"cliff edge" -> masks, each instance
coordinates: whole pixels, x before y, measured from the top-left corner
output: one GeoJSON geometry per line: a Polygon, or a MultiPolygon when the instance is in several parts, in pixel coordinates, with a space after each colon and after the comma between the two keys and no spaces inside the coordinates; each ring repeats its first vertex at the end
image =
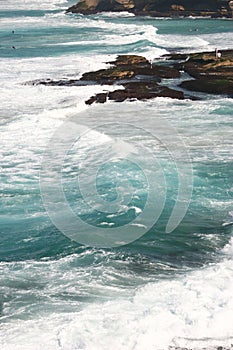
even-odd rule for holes
{"type": "Polygon", "coordinates": [[[85,15],[90,14],[94,14],[99,12],[110,11],[114,12],[127,11],[135,14],[136,15],[148,15],[156,17],[201,16],[216,18],[220,17],[233,18],[233,0],[229,1],[223,0],[195,0],[197,1],[189,0],[81,0],[76,4],[69,8],[66,12],[76,13],[80,13],[85,15]]]}

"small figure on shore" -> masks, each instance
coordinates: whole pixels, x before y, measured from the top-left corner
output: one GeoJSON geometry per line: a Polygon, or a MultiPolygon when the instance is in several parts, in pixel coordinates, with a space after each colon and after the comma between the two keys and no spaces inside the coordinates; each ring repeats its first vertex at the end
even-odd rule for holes
{"type": "Polygon", "coordinates": [[[215,56],[216,60],[220,60],[222,55],[221,52],[220,53],[216,47],[215,49],[215,56]]]}
{"type": "Polygon", "coordinates": [[[218,51],[217,55],[217,59],[220,60],[221,58],[221,54],[222,56],[221,52],[218,51]]]}
{"type": "Polygon", "coordinates": [[[150,64],[152,70],[152,59],[150,59],[150,64]]]}

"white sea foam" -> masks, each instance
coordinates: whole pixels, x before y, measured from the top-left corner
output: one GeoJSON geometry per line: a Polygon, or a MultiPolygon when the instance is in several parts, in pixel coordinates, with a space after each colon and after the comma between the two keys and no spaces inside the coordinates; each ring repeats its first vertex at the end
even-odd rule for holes
{"type": "Polygon", "coordinates": [[[222,250],[223,253],[229,255],[233,257],[233,238],[231,238],[230,242],[227,244],[225,246],[222,250]]]}
{"type": "Polygon", "coordinates": [[[203,34],[201,37],[205,40],[209,42],[210,48],[212,50],[214,50],[217,46],[219,50],[228,49],[232,49],[232,33],[230,32],[228,33],[224,33],[224,40],[223,38],[223,34],[221,33],[208,34],[203,34]]]}
{"type": "Polygon", "coordinates": [[[209,46],[208,38],[204,39],[201,35],[193,36],[178,35],[174,35],[168,34],[170,35],[159,35],[157,39],[156,40],[156,44],[166,48],[168,48],[172,49],[177,48],[179,51],[184,50],[191,49],[196,51],[209,50],[207,49],[212,50],[209,46]]]}
{"type": "Polygon", "coordinates": [[[147,228],[145,225],[141,224],[131,224],[131,226],[140,227],[147,228]]]}
{"type": "MultiPolygon", "coordinates": [[[[25,83],[39,79],[70,79],[68,78],[77,79],[85,72],[88,71],[97,70],[106,67],[106,62],[115,58],[115,55],[101,55],[97,57],[89,55],[88,56],[72,55],[66,56],[64,55],[62,59],[58,58],[43,58],[21,59],[7,60],[9,59],[0,59],[1,67],[0,78],[2,83],[0,88],[1,96],[1,102],[0,109],[2,118],[6,119],[13,116],[24,116],[25,120],[25,114],[32,114],[44,112],[55,108],[55,110],[65,108],[64,114],[67,114],[67,107],[77,107],[79,103],[83,104],[91,95],[102,90],[111,90],[112,87],[101,86],[73,87],[51,87],[39,85],[33,86],[29,84],[25,86],[25,83]]],[[[82,111],[78,107],[76,111],[82,111]]]]}
{"type": "MultiPolygon", "coordinates": [[[[91,251],[57,260],[1,263],[1,287],[4,295],[0,333],[1,350],[72,350],[76,349],[103,350],[107,349],[122,350],[166,349],[169,345],[192,348],[224,345],[228,346],[232,343],[233,305],[233,275],[232,264],[233,244],[231,239],[221,252],[226,255],[223,261],[170,279],[159,280],[146,274],[137,275],[132,271],[123,268],[125,261],[119,261],[120,269],[114,269],[108,260],[113,252],[102,252],[103,264],[98,262],[98,257],[91,251]]],[[[126,102],[116,107],[113,102],[102,106],[87,107],[83,102],[96,92],[113,89],[109,86],[67,87],[21,85],[27,81],[37,79],[58,79],[80,77],[82,73],[106,67],[105,62],[115,59],[115,54],[91,55],[79,53],[60,57],[21,59],[0,59],[1,100],[0,109],[1,154],[0,162],[9,166],[2,169],[2,174],[8,178],[8,183],[2,184],[4,189],[25,188],[25,176],[38,184],[40,161],[49,138],[65,119],[91,108],[106,117],[106,122],[132,123],[141,119],[140,110],[148,111],[148,115],[141,125],[153,129],[154,118],[158,116],[169,121],[183,137],[194,162],[219,161],[230,162],[232,158],[232,131],[229,126],[232,121],[232,101],[222,98],[217,98],[210,101],[178,101],[161,98],[147,102],[135,102],[133,111],[130,103],[126,102]],[[225,115],[220,111],[228,107],[229,112],[225,115]]],[[[103,17],[121,16],[117,14],[107,14],[91,18],[70,16],[58,13],[39,17],[18,17],[2,19],[1,27],[5,29],[52,27],[70,27],[100,29],[101,33],[95,43],[103,45],[126,45],[144,41],[142,46],[131,53],[140,53],[152,59],[166,52],[167,47],[186,51],[207,49],[216,45],[230,46],[231,34],[186,36],[172,35],[160,35],[153,25],[110,23],[103,17]]],[[[61,0],[23,1],[10,0],[0,2],[0,8],[12,10],[65,8],[72,3],[61,0]]],[[[220,224],[231,206],[230,196],[224,201],[211,198],[203,199],[203,205],[219,212],[220,224]]],[[[83,154],[96,145],[113,140],[107,135],[93,130],[81,143],[83,154]]],[[[35,213],[28,212],[11,215],[11,220],[38,218],[46,214],[36,206],[35,213]]],[[[15,198],[5,196],[6,210],[16,208],[15,198]]],[[[123,205],[120,213],[109,214],[108,218],[125,214],[130,208],[123,205]]],[[[124,150],[118,146],[118,151],[126,155],[133,150],[124,144],[124,150]]],[[[148,150],[160,149],[158,145],[149,141],[146,145],[148,150]]],[[[24,238],[24,244],[39,240],[40,236],[24,238]]],[[[70,40],[68,44],[61,38],[57,45],[79,44],[70,40]]],[[[93,41],[82,39],[81,45],[90,45],[93,41]]],[[[140,215],[140,207],[130,207],[140,215]]],[[[133,224],[135,228],[146,227],[142,224],[133,224]]],[[[105,221],[104,225],[114,225],[105,221]]],[[[94,113],[91,118],[97,119],[94,113]]]]}
{"type": "Polygon", "coordinates": [[[102,226],[109,226],[110,227],[115,225],[115,223],[109,222],[111,223],[107,222],[103,222],[99,224],[102,226]]]}
{"type": "Polygon", "coordinates": [[[36,1],[26,0],[22,1],[18,0],[10,0],[6,1],[1,1],[0,4],[0,10],[12,10],[14,11],[15,9],[20,10],[35,10],[42,9],[44,10],[57,9],[59,5],[59,7],[68,3],[68,0],[46,0],[36,1]]]}
{"type": "Polygon", "coordinates": [[[142,209],[135,206],[133,206],[128,209],[133,209],[134,210],[136,214],[140,214],[142,211],[142,209]]]}
{"type": "Polygon", "coordinates": [[[106,12],[100,13],[99,12],[98,17],[104,17],[117,18],[121,18],[134,17],[136,16],[132,13],[125,11],[121,11],[123,12],[106,12]]]}
{"type": "MultiPolygon", "coordinates": [[[[115,296],[116,300],[112,299],[103,303],[97,300],[86,306],[83,310],[78,308],[78,303],[73,302],[72,312],[56,312],[56,305],[53,305],[54,309],[50,316],[41,315],[26,321],[17,321],[13,320],[1,326],[2,350],[38,350],[44,348],[54,350],[62,349],[67,350],[80,349],[103,350],[111,348],[118,350],[166,349],[170,346],[193,348],[207,348],[211,346],[229,346],[232,342],[233,304],[233,277],[232,260],[227,259],[221,262],[184,275],[170,279],[147,283],[144,287],[140,287],[135,291],[131,289],[120,292],[117,297],[117,288],[106,284],[101,287],[95,284],[93,278],[88,290],[96,295],[103,293],[115,296]]],[[[1,265],[4,275],[8,267],[12,266],[11,277],[17,274],[20,279],[20,274],[24,272],[25,279],[31,268],[34,276],[39,275],[38,283],[49,279],[57,282],[40,293],[56,293],[55,290],[77,293],[87,287],[82,283],[87,283],[89,274],[88,270],[70,270],[70,274],[60,270],[66,261],[34,263],[23,270],[19,269],[20,263],[14,273],[14,266],[10,264],[1,265]],[[73,274],[81,274],[77,277],[73,274]]],[[[103,276],[114,276],[114,272],[107,271],[108,267],[101,267],[99,273],[103,276]]],[[[232,248],[232,242],[223,249],[232,248]]],[[[70,263],[76,257],[69,257],[70,263]]],[[[38,289],[32,289],[31,293],[35,293],[38,289]]],[[[69,307],[64,303],[64,307],[69,307]]]]}

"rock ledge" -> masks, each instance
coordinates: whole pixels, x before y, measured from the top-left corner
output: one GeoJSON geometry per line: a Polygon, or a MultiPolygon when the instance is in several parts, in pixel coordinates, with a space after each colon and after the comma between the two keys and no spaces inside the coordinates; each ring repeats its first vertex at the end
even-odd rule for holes
{"type": "Polygon", "coordinates": [[[222,94],[233,98],[233,50],[224,50],[220,59],[216,58],[215,52],[210,52],[186,54],[172,54],[164,56],[163,61],[151,64],[145,57],[134,55],[124,55],[118,56],[114,62],[110,62],[111,66],[108,68],[83,74],[80,79],[38,80],[29,83],[34,85],[69,86],[110,85],[116,86],[116,90],[97,94],[89,98],[85,104],[91,104],[95,102],[103,103],[109,100],[120,102],[127,100],[144,100],[159,97],[166,97],[178,99],[186,99],[184,98],[197,99],[201,98],[194,92],[202,92],[212,94],[222,94]],[[189,74],[190,78],[181,82],[180,78],[183,71],[189,74]],[[169,87],[170,78],[173,83],[173,88],[169,87]],[[174,81],[177,81],[177,87],[174,87],[174,81]],[[187,91],[192,91],[192,95],[187,91]]]}
{"type": "Polygon", "coordinates": [[[114,12],[127,11],[136,15],[148,15],[156,17],[176,17],[183,16],[181,17],[194,16],[206,16],[215,18],[222,17],[233,18],[233,1],[225,0],[180,0],[176,1],[172,0],[80,0],[77,4],[67,9],[66,13],[78,13],[86,15],[90,14],[94,14],[99,12],[110,11],[114,12]]]}

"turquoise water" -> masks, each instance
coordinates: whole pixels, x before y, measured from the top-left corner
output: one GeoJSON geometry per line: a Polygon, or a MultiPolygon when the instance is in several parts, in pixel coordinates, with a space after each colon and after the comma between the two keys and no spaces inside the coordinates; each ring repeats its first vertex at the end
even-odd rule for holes
{"type": "Polygon", "coordinates": [[[232,251],[233,196],[232,133],[232,99],[202,94],[199,101],[182,101],[160,98],[145,102],[109,103],[87,107],[84,101],[97,92],[112,89],[108,86],[69,87],[35,86],[25,83],[38,79],[79,78],[83,72],[103,68],[119,54],[140,54],[156,61],[163,54],[176,51],[185,52],[232,48],[232,21],[205,19],[156,19],[109,13],[90,16],[66,15],[64,10],[74,2],[45,1],[33,1],[0,3],[1,116],[0,120],[1,142],[0,162],[1,166],[0,223],[0,343],[3,350],[76,349],[167,349],[172,346],[202,349],[219,345],[228,347],[232,344],[233,286],[232,251]],[[87,239],[89,246],[81,245],[87,239]]]}

